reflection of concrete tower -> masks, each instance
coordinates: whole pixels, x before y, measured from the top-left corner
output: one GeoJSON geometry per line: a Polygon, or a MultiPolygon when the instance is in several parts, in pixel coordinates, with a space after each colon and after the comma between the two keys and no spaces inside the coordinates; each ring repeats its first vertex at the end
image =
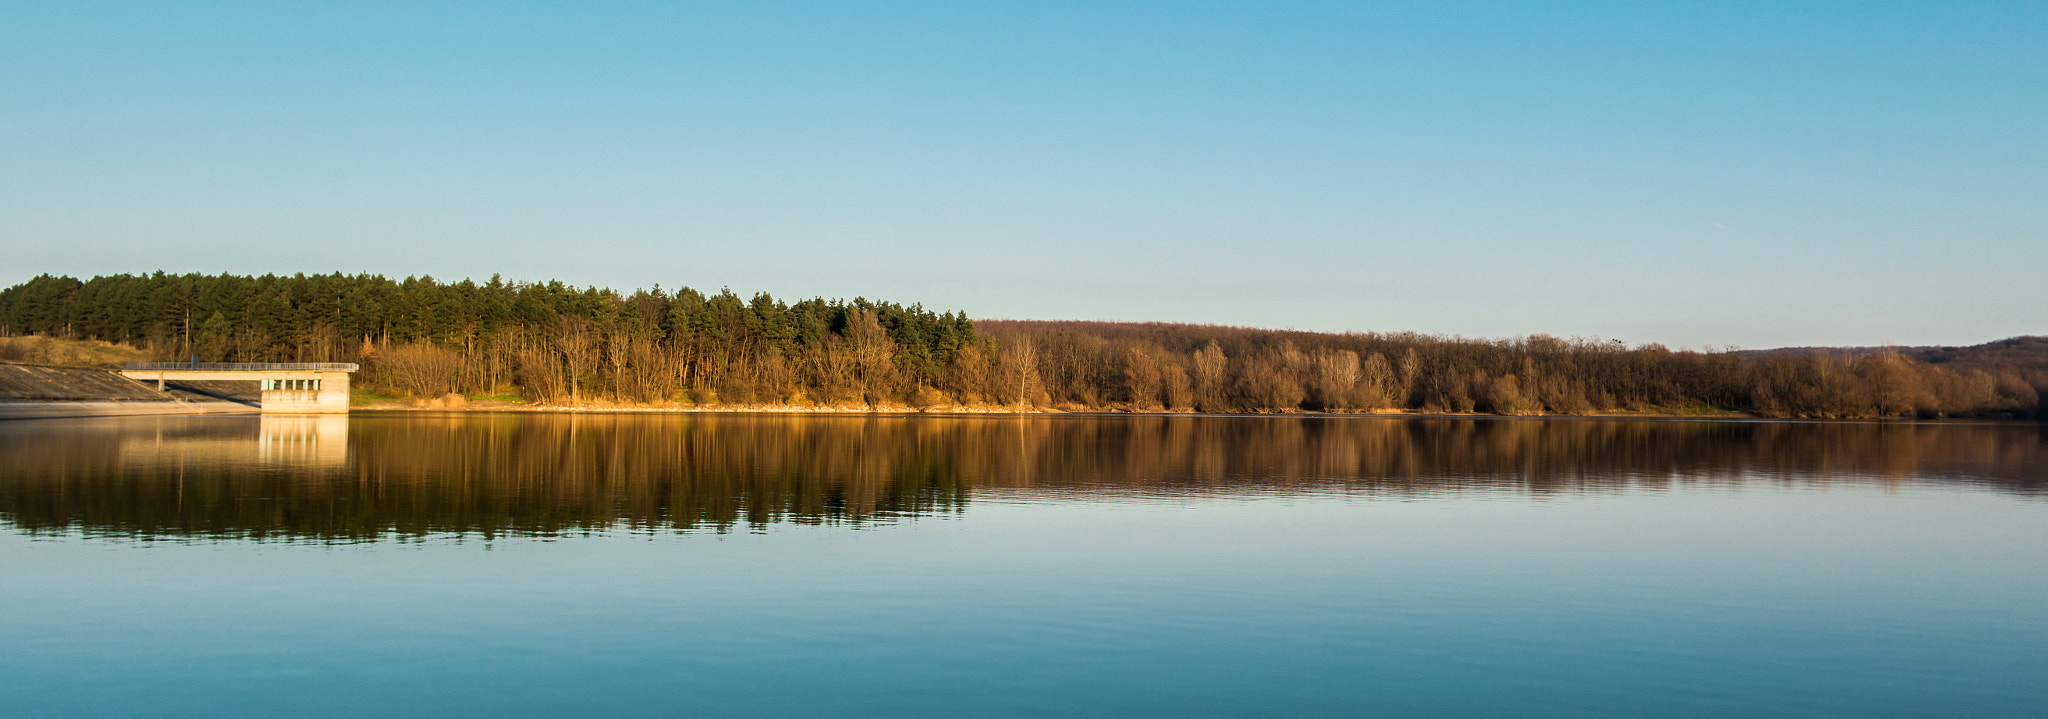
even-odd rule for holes
{"type": "Polygon", "coordinates": [[[348,459],[348,417],[340,415],[266,415],[261,416],[257,449],[261,462],[318,466],[344,466],[348,459]]]}

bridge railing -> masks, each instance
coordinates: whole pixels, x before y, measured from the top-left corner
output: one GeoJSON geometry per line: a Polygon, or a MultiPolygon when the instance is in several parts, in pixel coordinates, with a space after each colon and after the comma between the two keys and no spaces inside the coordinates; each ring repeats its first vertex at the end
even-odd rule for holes
{"type": "Polygon", "coordinates": [[[130,362],[122,364],[124,370],[165,371],[328,371],[353,372],[358,371],[359,367],[356,363],[232,363],[210,362],[130,362]]]}

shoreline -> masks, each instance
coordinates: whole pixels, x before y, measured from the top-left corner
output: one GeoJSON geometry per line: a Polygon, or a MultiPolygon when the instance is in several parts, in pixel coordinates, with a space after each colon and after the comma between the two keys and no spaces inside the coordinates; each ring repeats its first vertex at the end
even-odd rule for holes
{"type": "Polygon", "coordinates": [[[140,416],[183,416],[261,414],[259,407],[233,402],[220,401],[210,402],[175,401],[155,402],[128,402],[108,400],[48,401],[0,401],[0,420],[17,419],[47,419],[140,416]]]}
{"type": "Polygon", "coordinates": [[[1275,418],[1560,421],[1738,422],[1753,423],[1901,424],[2000,424],[2034,421],[2022,419],[1892,417],[1888,418],[1773,418],[1744,413],[1688,414],[1620,413],[1508,415],[1480,413],[1434,413],[1415,410],[1334,413],[1302,411],[1266,413],[1219,413],[1109,410],[1003,409],[956,407],[921,410],[912,408],[853,409],[843,408],[789,407],[568,407],[506,403],[501,406],[436,407],[375,406],[352,408],[352,413],[407,414],[635,414],[870,415],[897,417],[973,418],[1007,416],[1020,417],[1042,417],[1275,418]]]}
{"type": "Polygon", "coordinates": [[[1048,408],[1027,409],[951,406],[922,409],[907,407],[860,408],[801,406],[717,406],[617,407],[540,405],[507,402],[491,402],[458,407],[408,406],[395,403],[352,407],[352,413],[394,414],[416,413],[433,414],[504,413],[569,414],[750,414],[969,417],[1013,416],[1022,417],[1155,417],[1438,419],[1571,420],[1877,422],[1924,422],[1999,421],[1966,419],[1922,420],[1915,418],[1816,419],[1770,418],[1744,413],[1596,413],[1581,415],[1501,415],[1482,413],[1438,413],[1415,410],[1385,410],[1370,412],[1323,412],[1299,411],[1266,413],[1142,411],[1111,409],[1064,410],[1048,408]]]}
{"type": "MultiPolygon", "coordinates": [[[[1213,413],[1160,411],[1027,409],[952,406],[921,409],[908,407],[703,406],[625,407],[539,405],[497,401],[473,403],[462,407],[409,406],[395,402],[353,406],[349,414],[395,415],[408,414],[588,414],[592,415],[707,414],[975,417],[1008,416],[1135,417],[1302,418],[1632,421],[1692,421],[1929,424],[2005,423],[2028,420],[1968,418],[1773,418],[1744,413],[1596,413],[1581,415],[1502,415],[1478,413],[1434,413],[1412,410],[1334,413],[1301,411],[1268,413],[1213,413]]],[[[223,401],[193,402],[132,402],[97,400],[70,401],[0,400],[0,420],[151,416],[241,415],[262,414],[258,406],[223,401]]]]}
{"type": "Polygon", "coordinates": [[[600,405],[550,405],[503,401],[472,401],[453,407],[435,400],[420,404],[393,402],[353,405],[350,412],[395,413],[485,413],[496,412],[590,414],[728,413],[769,414],[986,416],[990,415],[1216,417],[1353,417],[1376,418],[1638,419],[1772,419],[1740,412],[1686,413],[1602,412],[1579,415],[1540,414],[1528,415],[1501,415],[1486,413],[1449,413],[1387,408],[1373,411],[1332,412],[1298,411],[1274,412],[1211,412],[1151,410],[1138,411],[1116,408],[1083,409],[1027,408],[949,405],[921,408],[889,405],[870,407],[795,405],[682,405],[644,406],[600,405]]]}
{"type": "MultiPolygon", "coordinates": [[[[1271,417],[1466,419],[1651,419],[1760,420],[1765,418],[1740,413],[1708,414],[1601,413],[1584,415],[1499,415],[1479,413],[1436,413],[1402,410],[1332,413],[1328,412],[1216,413],[1100,409],[1082,410],[954,406],[923,408],[888,406],[875,407],[757,406],[588,406],[541,405],[513,402],[477,402],[458,407],[385,403],[352,406],[349,413],[392,414],[540,413],[545,414],[764,414],[930,416],[1271,417]]],[[[0,419],[65,418],[122,416],[260,414],[260,407],[228,401],[129,402],[110,400],[0,400],[0,419]]]]}

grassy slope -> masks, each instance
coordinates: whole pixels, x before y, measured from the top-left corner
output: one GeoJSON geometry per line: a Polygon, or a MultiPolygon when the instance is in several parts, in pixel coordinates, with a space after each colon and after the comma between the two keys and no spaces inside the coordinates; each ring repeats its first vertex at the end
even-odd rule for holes
{"type": "Polygon", "coordinates": [[[0,361],[57,366],[103,366],[129,362],[149,361],[148,353],[135,347],[93,340],[66,340],[35,336],[22,337],[0,337],[0,361]]]}

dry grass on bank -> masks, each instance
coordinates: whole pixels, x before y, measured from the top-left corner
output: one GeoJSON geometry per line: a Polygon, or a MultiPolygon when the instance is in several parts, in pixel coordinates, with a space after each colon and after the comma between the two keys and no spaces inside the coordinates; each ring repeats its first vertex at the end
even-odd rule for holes
{"type": "Polygon", "coordinates": [[[12,337],[0,337],[0,361],[62,366],[101,366],[125,362],[148,361],[149,353],[136,347],[93,340],[67,340],[31,335],[12,337]]]}

